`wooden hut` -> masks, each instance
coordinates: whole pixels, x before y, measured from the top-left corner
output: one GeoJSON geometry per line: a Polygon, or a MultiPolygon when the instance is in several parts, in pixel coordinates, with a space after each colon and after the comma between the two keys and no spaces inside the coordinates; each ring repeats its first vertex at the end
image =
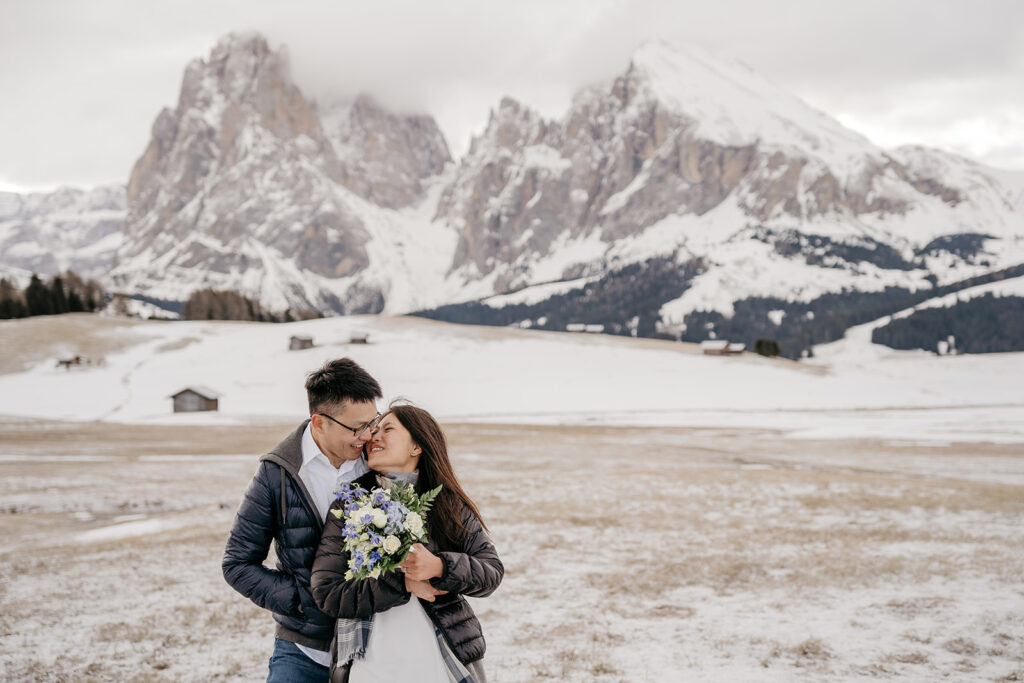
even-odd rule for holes
{"type": "Polygon", "coordinates": [[[291,336],[290,339],[289,350],[295,351],[296,350],[302,350],[311,348],[314,346],[312,337],[304,336],[291,336]]]}
{"type": "Polygon", "coordinates": [[[742,354],[745,350],[745,344],[741,343],[731,343],[727,340],[705,340],[700,343],[700,349],[704,355],[737,355],[742,354]]]}
{"type": "Polygon", "coordinates": [[[599,324],[570,323],[566,325],[566,331],[577,333],[584,333],[599,334],[604,332],[604,325],[599,324]]]}
{"type": "Polygon", "coordinates": [[[188,412],[217,411],[219,407],[219,398],[221,394],[208,388],[200,386],[194,386],[183,389],[172,395],[174,412],[188,412]]]}

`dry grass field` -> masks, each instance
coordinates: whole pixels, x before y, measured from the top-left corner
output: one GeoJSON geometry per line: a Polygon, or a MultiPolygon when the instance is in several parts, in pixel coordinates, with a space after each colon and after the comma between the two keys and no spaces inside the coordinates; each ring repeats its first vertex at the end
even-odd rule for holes
{"type": "MultiPolygon", "coordinates": [[[[505,582],[491,598],[473,601],[488,640],[487,669],[492,681],[834,681],[860,679],[1024,681],[1024,450],[1019,446],[935,445],[870,441],[793,441],[764,431],[449,425],[455,468],[483,511],[506,566],[505,582]]],[[[262,681],[272,640],[271,619],[224,584],[219,565],[228,527],[257,457],[291,429],[289,425],[189,428],[40,422],[0,422],[0,679],[18,681],[262,681]]]]}
{"type": "Polygon", "coordinates": [[[140,321],[121,318],[101,318],[93,314],[77,313],[58,316],[41,316],[0,323],[0,347],[6,350],[0,356],[0,374],[21,371],[40,361],[50,361],[55,357],[68,357],[80,354],[95,361],[102,360],[106,354],[113,353],[139,342],[139,337],[131,330],[140,325],[140,321]]]}

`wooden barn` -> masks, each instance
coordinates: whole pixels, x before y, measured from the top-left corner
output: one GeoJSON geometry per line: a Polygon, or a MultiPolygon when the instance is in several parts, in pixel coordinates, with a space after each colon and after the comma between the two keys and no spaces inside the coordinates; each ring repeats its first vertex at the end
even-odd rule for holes
{"type": "Polygon", "coordinates": [[[704,355],[737,355],[742,354],[745,350],[745,344],[741,343],[731,343],[726,340],[705,340],[700,343],[700,349],[704,355]]]}
{"type": "Polygon", "coordinates": [[[221,394],[208,388],[200,386],[194,386],[183,389],[172,395],[174,412],[188,412],[217,411],[219,407],[219,398],[221,394]]]}
{"type": "Polygon", "coordinates": [[[312,348],[314,346],[312,337],[304,336],[291,336],[290,339],[289,350],[302,350],[312,348]]]}
{"type": "Polygon", "coordinates": [[[566,332],[599,334],[604,332],[604,325],[600,324],[570,323],[566,325],[566,332]]]}

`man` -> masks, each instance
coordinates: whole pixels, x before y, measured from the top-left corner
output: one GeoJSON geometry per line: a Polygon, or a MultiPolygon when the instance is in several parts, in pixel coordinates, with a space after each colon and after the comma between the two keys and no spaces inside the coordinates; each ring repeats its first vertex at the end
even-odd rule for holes
{"type": "Polygon", "coordinates": [[[330,361],[307,377],[306,386],[310,418],[268,454],[263,455],[235,517],[222,564],[224,577],[231,586],[261,607],[271,611],[276,622],[274,653],[270,659],[268,683],[303,681],[328,681],[334,620],[317,609],[310,587],[310,573],[337,481],[351,481],[368,471],[362,450],[381,418],[375,403],[382,396],[380,386],[363,368],[348,358],[330,361]],[[275,544],[276,569],[263,566],[272,540],[275,544]]]}

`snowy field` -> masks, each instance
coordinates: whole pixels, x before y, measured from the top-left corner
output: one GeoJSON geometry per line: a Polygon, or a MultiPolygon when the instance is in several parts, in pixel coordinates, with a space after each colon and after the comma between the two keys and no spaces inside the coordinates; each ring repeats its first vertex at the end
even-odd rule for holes
{"type": "MultiPolygon", "coordinates": [[[[488,639],[487,667],[492,681],[840,681],[871,677],[907,680],[1020,680],[1024,671],[1024,458],[1017,447],[1003,445],[916,445],[864,440],[785,440],[769,432],[731,429],[470,425],[447,425],[457,470],[481,507],[506,566],[506,580],[492,597],[473,601],[488,639]]],[[[291,426],[180,427],[20,422],[0,423],[0,529],[0,679],[25,681],[262,681],[272,639],[271,620],[224,584],[219,566],[227,531],[258,454],[274,444],[291,426]]]]}
{"type": "Polygon", "coordinates": [[[714,427],[753,427],[805,438],[869,437],[911,441],[1024,443],[1024,353],[942,357],[920,351],[895,351],[870,343],[870,324],[854,328],[845,340],[815,348],[815,361],[798,363],[748,354],[730,358],[701,356],[696,345],[642,339],[443,324],[415,318],[373,316],[323,319],[283,325],[212,322],[138,322],[74,315],[0,323],[0,414],[27,418],[173,425],[289,423],[304,416],[304,375],[329,359],[348,354],[380,380],[387,397],[407,396],[447,422],[714,427]],[[188,386],[205,386],[221,394],[218,413],[172,414],[170,395],[188,386]],[[69,369],[56,368],[56,359],[80,354],[103,364],[69,369]],[[312,336],[316,347],[304,351],[287,351],[291,335],[312,336]],[[369,345],[347,343],[354,334],[369,334],[369,345]]]}
{"type": "Polygon", "coordinates": [[[854,329],[846,340],[819,349],[815,365],[754,357],[704,358],[691,345],[489,328],[467,328],[399,318],[333,319],[292,324],[144,323],[66,316],[0,324],[0,583],[0,679],[23,681],[262,681],[272,640],[272,620],[224,584],[219,564],[231,519],[260,453],[277,443],[303,415],[302,375],[327,358],[351,354],[380,379],[388,396],[405,395],[440,415],[451,440],[455,467],[483,511],[506,566],[506,580],[492,597],[473,601],[488,640],[487,668],[492,681],[847,681],[866,677],[921,681],[1024,681],[1024,353],[947,358],[875,348],[868,328],[854,329]],[[172,415],[168,395],[194,383],[222,393],[220,414],[172,415]],[[58,371],[54,359],[79,352],[103,364],[58,371]],[[319,347],[298,353],[285,350],[290,334],[311,334],[319,347]],[[347,344],[353,332],[369,332],[370,345],[347,344]]]}

